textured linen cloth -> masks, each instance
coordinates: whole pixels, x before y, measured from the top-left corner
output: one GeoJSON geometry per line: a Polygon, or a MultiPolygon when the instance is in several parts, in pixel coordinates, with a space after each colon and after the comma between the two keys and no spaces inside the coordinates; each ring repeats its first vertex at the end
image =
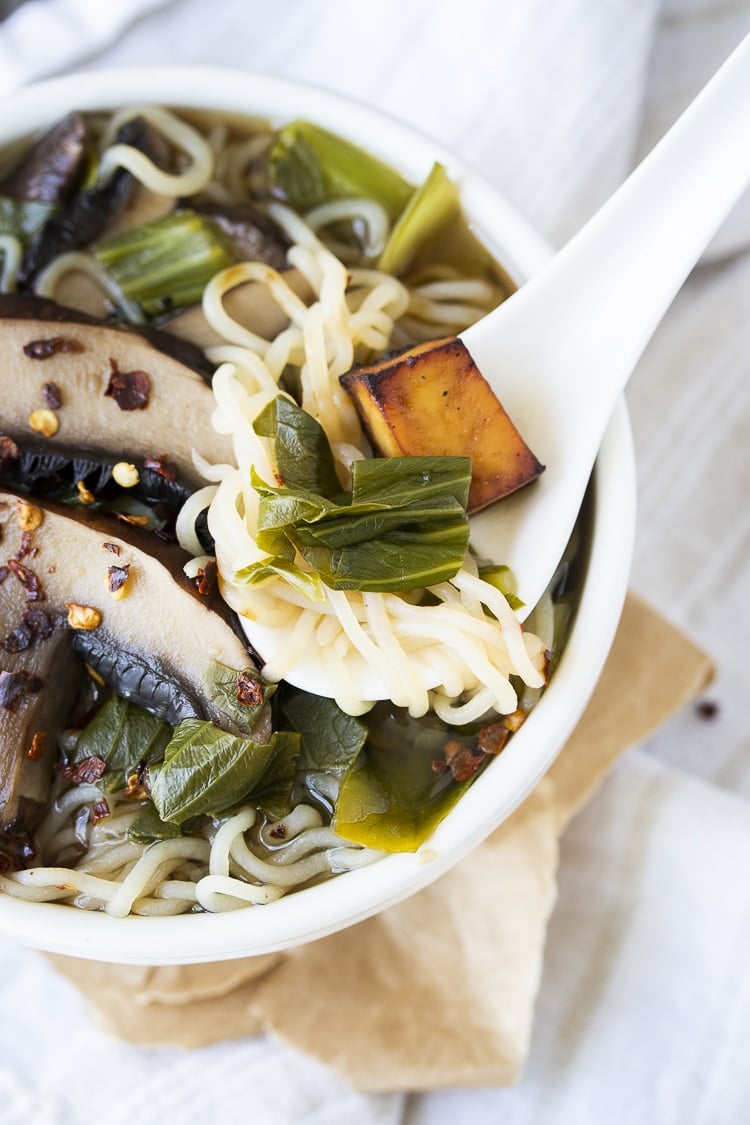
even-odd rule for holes
{"type": "MultiPolygon", "coordinates": [[[[323,1067],[268,1039],[245,1040],[190,1052],[142,1049],[107,1038],[89,1024],[79,995],[36,955],[0,938],[4,970],[0,979],[0,1123],[78,1123],[104,1111],[108,1122],[200,1121],[442,1125],[447,1122],[602,1125],[744,1125],[750,1118],[750,1089],[745,1050],[750,1033],[750,979],[744,964],[750,931],[750,719],[746,702],[746,638],[750,634],[749,379],[750,216],[746,199],[730,219],[659,329],[628,388],[638,459],[640,512],[633,585],[713,656],[720,670],[712,694],[719,711],[710,722],[687,710],[640,749],[630,752],[563,838],[559,901],[552,919],[531,1052],[524,1078],[513,1090],[467,1090],[407,1097],[355,1095],[323,1067]]],[[[292,0],[274,6],[254,0],[108,0],[30,0],[0,26],[0,91],[67,68],[184,60],[223,63],[306,80],[367,100],[438,138],[483,171],[553,244],[564,242],[614,189],[750,28],[750,4],[702,0],[462,0],[384,0],[368,5],[336,0],[292,0]]]]}

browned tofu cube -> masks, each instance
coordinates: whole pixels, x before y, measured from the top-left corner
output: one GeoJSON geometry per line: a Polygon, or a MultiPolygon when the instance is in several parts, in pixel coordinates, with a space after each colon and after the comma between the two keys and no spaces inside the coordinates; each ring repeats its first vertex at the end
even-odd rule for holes
{"type": "Polygon", "coordinates": [[[454,337],[424,343],[367,367],[356,368],[340,378],[354,402],[375,451],[382,456],[456,455],[472,457],[472,479],[468,504],[468,513],[474,513],[536,478],[545,469],[529,449],[461,340],[454,337]]]}

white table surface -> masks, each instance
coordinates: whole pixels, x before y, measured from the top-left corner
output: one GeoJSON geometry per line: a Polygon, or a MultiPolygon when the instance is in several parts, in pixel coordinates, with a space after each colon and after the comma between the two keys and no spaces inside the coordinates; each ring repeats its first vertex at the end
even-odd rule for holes
{"type": "MultiPolygon", "coordinates": [[[[750,1079],[743,1049],[750,1037],[750,997],[744,969],[750,921],[750,720],[746,643],[750,633],[750,210],[746,199],[676,301],[641,362],[628,390],[638,459],[639,519],[632,585],[714,656],[719,673],[710,695],[719,709],[710,722],[690,707],[626,758],[563,840],[560,898],[550,927],[545,971],[528,1067],[516,1089],[373,1097],[355,1095],[325,1069],[266,1039],[190,1052],[126,1048],[93,1029],[75,992],[37,956],[0,937],[0,1123],[107,1121],[400,1122],[429,1125],[446,1122],[608,1125],[630,1122],[737,1125],[750,1121],[750,1079]]],[[[750,27],[750,4],[687,0],[384,0],[290,0],[272,5],[253,0],[113,0],[106,6],[85,0],[32,0],[0,29],[0,91],[29,78],[74,67],[185,60],[226,63],[311,81],[370,101],[440,139],[485,172],[553,244],[563,242],[609,194],[750,27]]]]}

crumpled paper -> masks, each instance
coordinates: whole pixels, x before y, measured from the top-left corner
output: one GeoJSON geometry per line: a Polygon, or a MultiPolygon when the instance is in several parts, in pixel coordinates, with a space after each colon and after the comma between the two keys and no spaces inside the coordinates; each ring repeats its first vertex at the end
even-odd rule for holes
{"type": "Polygon", "coordinates": [[[513,1084],[520,1074],[527,1053],[543,959],[547,919],[555,902],[558,837],[622,751],[640,740],[707,686],[713,671],[709,657],[633,594],[629,596],[608,662],[584,716],[551,770],[518,810],[477,849],[442,878],[412,898],[356,926],[285,953],[207,965],[150,967],[115,966],[53,955],[51,962],[86,994],[94,1020],[104,1029],[131,1042],[192,1047],[267,1030],[330,1066],[357,1089],[370,1092],[513,1084]]]}

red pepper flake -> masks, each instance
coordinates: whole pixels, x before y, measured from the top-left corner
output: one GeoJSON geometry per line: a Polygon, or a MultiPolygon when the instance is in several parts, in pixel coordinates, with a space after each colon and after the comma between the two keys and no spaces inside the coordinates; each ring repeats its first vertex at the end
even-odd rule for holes
{"type": "Polygon", "coordinates": [[[26,695],[39,693],[43,686],[43,680],[23,670],[11,672],[2,670],[0,674],[0,706],[6,710],[13,711],[22,697],[26,695]]]}
{"type": "Polygon", "coordinates": [[[482,754],[495,755],[499,754],[510,736],[510,730],[503,722],[498,722],[487,725],[480,730],[477,743],[477,748],[482,754]]]}
{"type": "Polygon", "coordinates": [[[269,832],[269,836],[273,839],[284,840],[287,835],[287,830],[286,825],[282,822],[278,822],[269,832]]]}
{"type": "Polygon", "coordinates": [[[262,688],[257,678],[247,671],[244,671],[238,674],[236,696],[237,701],[241,706],[248,707],[254,707],[260,705],[263,700],[263,693],[262,688]]]}
{"type": "Polygon", "coordinates": [[[40,609],[30,608],[25,611],[18,625],[0,644],[3,649],[10,653],[16,653],[24,651],[37,639],[44,640],[50,636],[54,627],[52,622],[46,613],[40,609]]]}
{"type": "Polygon", "coordinates": [[[444,747],[444,760],[438,759],[432,762],[432,771],[439,774],[450,770],[456,782],[462,782],[467,780],[476,773],[486,756],[482,751],[475,750],[455,740],[448,740],[444,747]]]}
{"type": "Polygon", "coordinates": [[[178,473],[178,469],[168,461],[166,454],[161,454],[158,458],[146,457],[144,460],[144,468],[148,469],[157,473],[168,481],[173,482],[177,479],[178,473]]]}
{"type": "Polygon", "coordinates": [[[32,552],[32,546],[31,533],[25,530],[22,534],[19,549],[14,557],[18,562],[32,552]]]}
{"type": "Polygon", "coordinates": [[[90,784],[100,780],[106,770],[106,762],[101,758],[94,755],[75,763],[71,763],[58,767],[62,776],[76,785],[84,783],[90,784]]]}
{"type": "Polygon", "coordinates": [[[83,345],[78,341],[69,337],[61,336],[56,336],[32,341],[22,347],[24,354],[29,358],[37,360],[44,360],[60,353],[81,353],[85,350],[83,345]]]}
{"type": "Polygon", "coordinates": [[[41,601],[46,600],[45,595],[38,577],[31,569],[25,566],[16,559],[10,559],[7,564],[10,569],[25,588],[27,601],[41,601]]]}
{"type": "Polygon", "coordinates": [[[130,411],[144,409],[148,406],[151,384],[150,376],[144,371],[121,372],[115,360],[110,357],[110,377],[105,396],[114,398],[119,408],[124,411],[130,411]]]}
{"type": "Polygon", "coordinates": [[[51,381],[44,384],[41,389],[43,398],[45,403],[50,409],[59,410],[62,405],[62,393],[57,383],[51,381]]]}
{"type": "Polygon", "coordinates": [[[120,594],[124,593],[124,588],[128,581],[130,576],[130,565],[121,566],[113,565],[108,568],[107,579],[109,592],[114,595],[120,594]]]}
{"type": "Polygon", "coordinates": [[[118,556],[121,554],[121,548],[119,545],[112,542],[104,542],[103,545],[104,549],[118,556]]]}
{"type": "Polygon", "coordinates": [[[217,565],[215,561],[211,560],[203,568],[199,568],[194,578],[195,583],[199,594],[204,597],[210,596],[216,588],[218,576],[217,565]]]}
{"type": "Polygon", "coordinates": [[[111,815],[110,807],[106,799],[102,799],[94,803],[94,804],[91,808],[91,820],[92,824],[96,824],[101,820],[111,815]]]}
{"type": "Polygon", "coordinates": [[[506,722],[507,716],[503,721],[490,724],[480,729],[475,747],[470,747],[456,740],[448,740],[443,748],[444,758],[436,759],[430,764],[434,773],[442,774],[450,770],[455,781],[460,783],[466,781],[476,773],[488,756],[495,756],[500,753],[510,735],[511,731],[506,722]]]}
{"type": "Polygon", "coordinates": [[[26,753],[27,758],[34,761],[40,760],[44,754],[46,746],[46,732],[39,730],[34,733],[31,743],[26,753]]]}
{"type": "Polygon", "coordinates": [[[13,463],[19,459],[20,455],[20,451],[14,440],[7,435],[0,435],[0,472],[4,471],[13,463]]]}

